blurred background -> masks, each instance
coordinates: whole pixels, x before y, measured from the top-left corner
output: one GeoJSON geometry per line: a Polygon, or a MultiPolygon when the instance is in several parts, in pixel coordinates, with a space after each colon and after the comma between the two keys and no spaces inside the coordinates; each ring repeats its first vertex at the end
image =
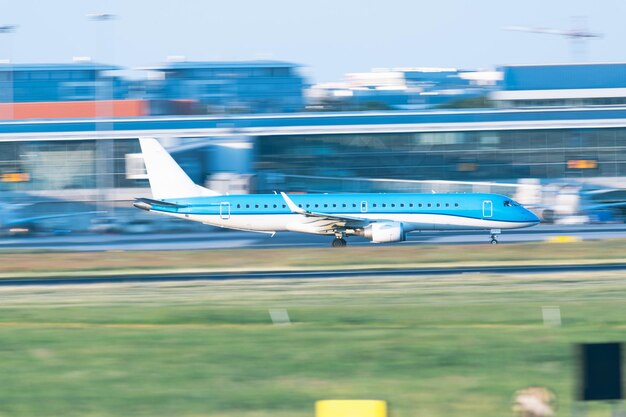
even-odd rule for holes
{"type": "Polygon", "coordinates": [[[310,192],[494,192],[509,195],[539,213],[547,224],[623,223],[626,211],[626,63],[621,42],[626,32],[619,18],[626,6],[617,1],[604,2],[600,8],[585,1],[543,3],[535,0],[505,7],[498,2],[423,2],[323,1],[304,6],[285,1],[255,2],[185,2],[184,8],[172,2],[66,1],[43,4],[4,2],[0,33],[0,228],[4,235],[139,233],[208,230],[152,216],[131,208],[132,198],[150,196],[137,137],[156,136],[196,182],[225,193],[310,192]]]}
{"type": "MultiPolygon", "coordinates": [[[[387,0],[247,1],[90,0],[0,1],[0,398],[0,416],[182,416],[293,417],[312,415],[315,401],[327,399],[378,399],[390,402],[394,416],[498,416],[609,415],[625,415],[623,403],[587,405],[580,402],[577,344],[624,341],[624,252],[626,239],[626,2],[616,0],[434,1],[387,0]],[[263,235],[220,229],[150,214],[132,207],[134,198],[151,197],[138,137],[156,137],[196,183],[225,194],[370,192],[499,193],[513,198],[541,216],[545,224],[504,234],[502,242],[541,242],[493,247],[485,231],[454,235],[430,232],[414,233],[407,245],[329,250],[327,236],[263,235]],[[391,276],[309,275],[317,269],[368,268],[391,276]],[[178,275],[175,282],[153,282],[149,275],[173,273],[213,272],[219,275],[178,275]],[[412,276],[415,267],[448,269],[448,275],[412,276]],[[241,280],[221,272],[267,271],[241,280]],[[205,251],[184,249],[247,248],[268,250],[205,251]],[[542,272],[540,264],[565,264],[542,272]],[[484,244],[441,247],[439,243],[484,244]],[[277,278],[271,270],[290,271],[277,278]]],[[[610,371],[620,369],[621,346],[611,344],[617,360],[605,362],[610,371]]]]}

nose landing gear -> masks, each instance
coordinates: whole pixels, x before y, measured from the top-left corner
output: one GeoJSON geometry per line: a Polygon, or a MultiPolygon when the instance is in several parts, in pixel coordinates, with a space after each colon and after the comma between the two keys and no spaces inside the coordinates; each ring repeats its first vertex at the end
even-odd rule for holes
{"type": "Polygon", "coordinates": [[[502,233],[500,229],[492,229],[491,232],[491,239],[490,243],[493,245],[498,244],[497,236],[502,233]]]}

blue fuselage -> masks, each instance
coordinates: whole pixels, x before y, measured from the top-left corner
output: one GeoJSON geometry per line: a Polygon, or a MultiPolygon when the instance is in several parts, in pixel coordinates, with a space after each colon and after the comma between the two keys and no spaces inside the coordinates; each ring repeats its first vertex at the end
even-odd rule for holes
{"type": "MultiPolygon", "coordinates": [[[[418,230],[488,229],[508,229],[532,226],[540,221],[535,215],[509,198],[495,194],[295,194],[288,196],[298,208],[316,214],[367,220],[371,222],[401,222],[407,232],[418,230]]],[[[331,234],[326,227],[310,227],[313,223],[311,218],[293,211],[282,196],[277,194],[258,194],[254,195],[242,195],[170,199],[164,200],[168,205],[151,204],[150,210],[160,213],[222,227],[246,230],[275,232],[280,231],[299,231],[309,233],[331,234]]]]}

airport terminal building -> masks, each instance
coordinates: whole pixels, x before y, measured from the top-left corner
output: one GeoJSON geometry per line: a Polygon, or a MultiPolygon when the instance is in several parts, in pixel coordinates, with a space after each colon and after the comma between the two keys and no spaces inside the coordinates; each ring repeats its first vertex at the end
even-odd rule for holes
{"type": "Polygon", "coordinates": [[[301,112],[303,81],[291,63],[265,62],[229,63],[173,63],[153,69],[166,75],[155,83],[146,83],[147,99],[178,102],[193,98],[209,107],[220,107],[220,102],[245,104],[246,114],[151,115],[132,94],[133,86],[107,72],[114,67],[85,64],[69,66],[15,66],[9,78],[15,90],[5,101],[4,116],[15,116],[18,108],[32,116],[0,121],[0,192],[18,192],[69,200],[92,201],[128,200],[148,193],[137,137],[158,137],[195,181],[230,193],[288,191],[300,192],[403,191],[402,185],[361,181],[365,179],[479,181],[513,182],[528,178],[542,180],[566,178],[597,179],[622,187],[626,173],[626,107],[620,97],[626,98],[626,64],[597,64],[514,66],[501,67],[502,81],[490,96],[495,108],[473,109],[438,109],[403,111],[301,112]],[[96,87],[105,77],[116,92],[111,98],[125,104],[116,112],[115,103],[100,107],[96,87]],[[82,117],[36,118],[38,112],[65,106],[75,112],[90,106],[82,117]],[[31,93],[37,97],[24,95],[28,80],[33,83],[41,77],[49,80],[31,93]],[[264,103],[272,99],[279,113],[263,113],[264,103]],[[45,83],[64,95],[54,96],[42,87],[45,83]],[[87,95],[68,101],[79,90],[87,95]]]}
{"type": "Polygon", "coordinates": [[[0,122],[0,183],[3,190],[95,199],[95,189],[108,189],[113,199],[132,198],[129,194],[147,186],[142,169],[137,138],[145,135],[160,138],[196,182],[205,183],[218,174],[255,175],[256,181],[249,191],[270,192],[278,189],[289,191],[351,191],[349,182],[325,182],[324,177],[351,178],[380,178],[410,180],[513,181],[523,178],[569,178],[626,177],[626,107],[590,107],[586,108],[500,109],[453,111],[327,113],[231,116],[221,117],[179,117],[22,121],[0,122]]]}

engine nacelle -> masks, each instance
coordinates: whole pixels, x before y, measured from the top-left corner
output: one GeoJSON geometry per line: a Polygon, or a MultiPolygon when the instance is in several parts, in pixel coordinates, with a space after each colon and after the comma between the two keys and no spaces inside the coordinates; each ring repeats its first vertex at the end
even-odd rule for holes
{"type": "Polygon", "coordinates": [[[375,243],[399,242],[406,240],[403,224],[399,222],[377,222],[367,226],[363,230],[363,236],[375,243]]]}

